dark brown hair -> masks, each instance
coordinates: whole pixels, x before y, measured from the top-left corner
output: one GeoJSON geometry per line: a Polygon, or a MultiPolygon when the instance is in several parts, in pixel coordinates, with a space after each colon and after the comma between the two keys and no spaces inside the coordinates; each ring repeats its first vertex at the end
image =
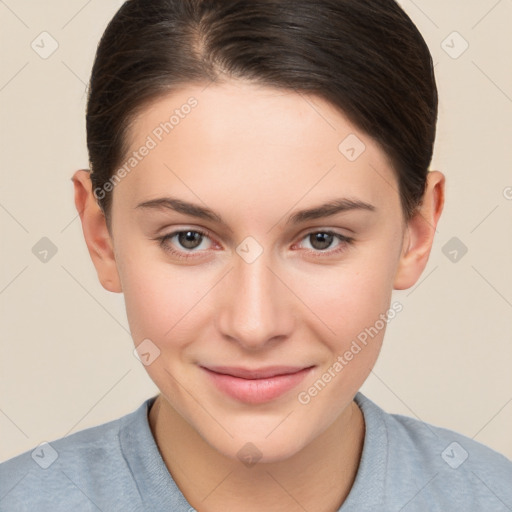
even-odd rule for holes
{"type": "MultiPolygon", "coordinates": [[[[127,0],[108,25],[98,46],[89,87],[86,123],[91,176],[94,190],[103,190],[127,153],[127,131],[136,114],[149,102],[185,84],[205,84],[213,80],[243,79],[271,87],[316,94],[340,109],[356,126],[377,141],[388,156],[397,175],[404,218],[409,219],[422,199],[434,144],[437,115],[437,91],[430,52],[424,40],[414,24],[394,0],[127,0]]],[[[111,227],[111,192],[95,196],[111,227]]]]}

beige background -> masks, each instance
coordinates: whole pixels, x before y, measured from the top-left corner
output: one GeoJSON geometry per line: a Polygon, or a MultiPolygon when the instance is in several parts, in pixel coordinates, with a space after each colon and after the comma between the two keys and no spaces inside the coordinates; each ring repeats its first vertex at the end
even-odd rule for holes
{"type": "MultiPolygon", "coordinates": [[[[70,178],[74,170],[87,166],[84,117],[87,84],[97,43],[107,23],[122,2],[109,0],[0,0],[2,65],[0,69],[1,161],[0,217],[2,237],[0,297],[2,341],[0,356],[0,461],[40,444],[126,414],[157,391],[134,355],[122,298],[101,288],[88,254],[74,206],[70,178]],[[57,247],[57,253],[43,264],[31,250],[45,236],[57,247]],[[58,42],[58,49],[45,60],[30,45],[44,37],[46,51],[51,48],[48,36],[38,36],[45,30],[58,42]]],[[[386,410],[415,417],[460,432],[512,457],[512,187],[512,133],[511,0],[403,0],[402,4],[426,38],[434,57],[440,93],[440,116],[434,165],[447,176],[447,202],[428,265],[417,287],[394,293],[405,309],[389,325],[381,358],[362,390],[386,410]],[[454,263],[441,250],[455,236],[469,249],[454,263]],[[470,47],[455,59],[464,47],[464,39],[470,47]]]]}

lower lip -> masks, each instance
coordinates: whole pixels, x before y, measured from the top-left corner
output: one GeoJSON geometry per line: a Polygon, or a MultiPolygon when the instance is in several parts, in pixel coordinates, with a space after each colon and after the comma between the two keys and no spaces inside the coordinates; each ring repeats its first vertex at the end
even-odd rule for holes
{"type": "Polygon", "coordinates": [[[243,402],[251,404],[261,404],[276,399],[300,384],[306,376],[312,369],[312,367],[306,368],[295,373],[266,378],[254,379],[245,379],[224,374],[216,373],[201,366],[219,390],[237,400],[243,402]]]}

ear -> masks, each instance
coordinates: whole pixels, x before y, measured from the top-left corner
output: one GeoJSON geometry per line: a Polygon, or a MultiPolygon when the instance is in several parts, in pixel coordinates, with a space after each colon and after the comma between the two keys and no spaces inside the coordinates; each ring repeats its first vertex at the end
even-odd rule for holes
{"type": "Polygon", "coordinates": [[[109,291],[117,293],[122,292],[121,283],[116,264],[113,241],[107,227],[105,216],[98,204],[94,195],[89,170],[77,170],[73,176],[75,205],[80,217],[85,241],[102,286],[109,291]]]}
{"type": "Polygon", "coordinates": [[[394,289],[407,289],[414,285],[418,280],[427,264],[432,245],[437,224],[443,209],[444,203],[445,177],[438,171],[429,171],[427,179],[426,187],[422,202],[413,216],[407,223],[402,250],[394,282],[394,289]]]}

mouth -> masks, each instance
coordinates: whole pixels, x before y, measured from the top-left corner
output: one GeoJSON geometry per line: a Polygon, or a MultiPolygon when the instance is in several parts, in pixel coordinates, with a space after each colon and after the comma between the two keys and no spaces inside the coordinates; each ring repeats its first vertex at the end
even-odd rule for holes
{"type": "Polygon", "coordinates": [[[296,367],[286,366],[273,366],[252,369],[237,367],[211,366],[206,367],[200,366],[218,390],[236,400],[250,404],[262,404],[273,400],[296,388],[315,366],[304,367],[300,366],[296,367]]]}

